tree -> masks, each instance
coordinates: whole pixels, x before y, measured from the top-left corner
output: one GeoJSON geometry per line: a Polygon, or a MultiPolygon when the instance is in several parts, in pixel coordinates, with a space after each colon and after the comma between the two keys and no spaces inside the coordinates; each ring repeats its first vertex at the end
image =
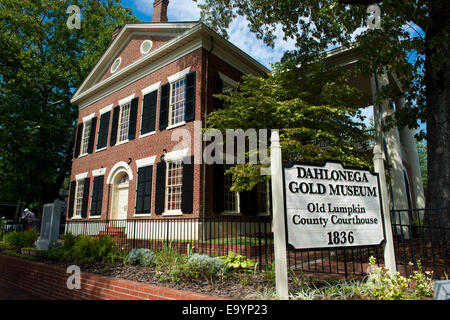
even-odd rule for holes
{"type": "MultiPolygon", "coordinates": [[[[418,128],[418,120],[426,121],[426,133],[422,132],[420,136],[425,136],[427,141],[428,167],[428,183],[426,201],[428,208],[445,207],[445,200],[450,199],[450,58],[450,2],[438,0],[385,0],[381,1],[365,0],[289,0],[271,1],[231,0],[227,1],[205,0],[201,6],[202,10],[201,19],[225,36],[230,22],[238,15],[247,17],[251,31],[269,45],[274,46],[275,31],[280,27],[286,38],[292,38],[296,40],[297,49],[284,55],[283,61],[294,61],[294,65],[303,65],[313,57],[320,56],[328,47],[340,45],[346,47],[356,42],[363,51],[363,57],[359,62],[359,70],[368,76],[376,72],[381,73],[385,67],[399,78],[402,87],[405,91],[406,107],[396,112],[396,122],[401,127],[418,128]],[[368,17],[367,11],[368,5],[377,3],[381,13],[381,29],[360,29],[368,17]]],[[[384,94],[388,94],[392,86],[383,88],[384,94]]]]}
{"type": "MultiPolygon", "coordinates": [[[[262,78],[250,75],[245,76],[238,89],[225,94],[215,95],[224,101],[224,106],[210,113],[207,120],[208,128],[218,129],[225,135],[227,128],[238,128],[244,131],[251,129],[280,129],[280,140],[284,159],[315,163],[319,163],[324,159],[334,159],[342,161],[344,165],[371,167],[371,157],[367,147],[368,137],[366,127],[359,109],[363,105],[359,100],[362,94],[344,83],[350,72],[327,65],[317,60],[301,69],[287,67],[281,64],[277,64],[277,71],[266,78],[262,78]],[[335,82],[329,81],[334,78],[335,82]]],[[[260,160],[257,164],[246,160],[246,164],[235,165],[226,171],[233,179],[232,191],[249,191],[269,176],[261,175],[261,168],[265,166],[260,160]]],[[[246,158],[266,150],[250,150],[246,147],[246,158]]]]}
{"type": "Polygon", "coordinates": [[[76,108],[69,102],[74,91],[101,56],[111,40],[112,31],[125,23],[138,21],[129,9],[121,6],[120,1],[110,0],[106,1],[86,0],[74,2],[81,10],[80,28],[69,28],[68,18],[74,18],[75,11],[66,12],[70,4],[64,1],[44,0],[0,0],[0,22],[2,29],[0,36],[0,199],[8,201],[17,201],[25,205],[35,204],[37,207],[54,200],[71,168],[73,141],[73,130],[77,114],[76,108]]]}

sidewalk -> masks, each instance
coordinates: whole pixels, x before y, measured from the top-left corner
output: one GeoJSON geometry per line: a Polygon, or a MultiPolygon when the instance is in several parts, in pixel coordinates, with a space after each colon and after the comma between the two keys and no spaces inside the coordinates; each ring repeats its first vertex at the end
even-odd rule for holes
{"type": "Polygon", "coordinates": [[[21,289],[7,283],[1,282],[0,283],[0,300],[47,300],[38,296],[27,292],[21,289]]]}

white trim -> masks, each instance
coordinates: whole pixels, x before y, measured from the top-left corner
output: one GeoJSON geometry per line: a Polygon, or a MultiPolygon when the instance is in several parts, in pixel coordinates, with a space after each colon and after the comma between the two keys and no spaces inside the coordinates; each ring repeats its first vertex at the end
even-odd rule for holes
{"type": "Polygon", "coordinates": [[[152,156],[150,157],[145,158],[137,160],[136,159],[136,164],[137,168],[143,167],[147,166],[152,165],[155,163],[156,156],[152,156]]]}
{"type": "Polygon", "coordinates": [[[152,213],[144,213],[138,214],[134,212],[133,215],[133,217],[148,217],[152,216],[152,213]]]}
{"type": "Polygon", "coordinates": [[[85,117],[84,116],[82,120],[83,122],[84,123],[91,120],[95,117],[95,113],[96,112],[92,113],[85,117]]]}
{"type": "Polygon", "coordinates": [[[119,58],[115,59],[111,65],[110,72],[112,74],[116,72],[119,68],[121,64],[122,59],[120,58],[122,57],[117,57],[119,58]],[[114,70],[113,71],[113,67],[117,60],[118,62],[119,60],[119,63],[116,69],[114,70]]]}
{"type": "Polygon", "coordinates": [[[99,112],[100,116],[112,110],[113,104],[111,104],[99,110],[99,112]]]}
{"type": "Polygon", "coordinates": [[[95,152],[99,152],[107,149],[106,145],[105,147],[95,150],[95,152]]]}
{"type": "Polygon", "coordinates": [[[135,94],[133,94],[120,100],[119,101],[119,105],[121,106],[130,102],[131,102],[131,101],[135,96],[135,94]]]}
{"type": "MultiPolygon", "coordinates": [[[[132,34],[133,30],[142,30],[149,29],[149,24],[142,24],[125,25],[119,34],[111,44],[98,63],[85,79],[82,84],[72,97],[71,102],[75,104],[86,106],[90,104],[84,103],[79,103],[80,100],[87,100],[85,96],[91,96],[93,92],[101,88],[111,87],[111,84],[115,78],[127,74],[130,70],[134,69],[133,74],[139,73],[142,78],[141,70],[148,68],[150,64],[151,69],[157,69],[161,67],[156,64],[167,64],[166,61],[158,63],[150,63],[150,62],[161,57],[165,58],[172,55],[172,53],[168,54],[165,51],[174,46],[179,46],[175,49],[181,48],[184,54],[176,54],[175,60],[192,51],[194,48],[189,48],[186,52],[185,48],[190,47],[195,44],[196,49],[202,47],[210,49],[210,37],[213,36],[217,40],[214,52],[215,56],[220,51],[219,58],[224,57],[226,62],[236,62],[235,67],[244,73],[266,74],[271,71],[227,40],[220,36],[210,28],[201,23],[183,25],[177,24],[153,24],[152,28],[165,28],[169,27],[181,33],[174,34],[175,37],[153,51],[121,69],[115,74],[97,83],[92,82],[95,73],[99,73],[100,68],[107,65],[106,60],[110,59],[113,52],[117,52],[119,38],[123,43],[125,30],[128,34],[132,34]],[[86,85],[92,86],[85,90],[86,85]],[[188,28],[188,30],[180,30],[184,28],[188,28]]],[[[99,99],[90,97],[90,101],[99,99]]],[[[144,77],[149,72],[146,69],[144,77]]]]}
{"type": "Polygon", "coordinates": [[[89,214],[88,219],[101,219],[101,215],[102,214],[98,215],[91,216],[90,211],[89,214]]]}
{"type": "MultiPolygon", "coordinates": [[[[80,110],[102,99],[148,75],[172,63],[202,47],[202,43],[201,39],[199,39],[177,49],[173,52],[166,55],[161,58],[156,57],[156,62],[147,65],[135,71],[125,79],[112,84],[108,82],[104,83],[104,81],[111,79],[110,78],[118,76],[128,69],[132,65],[127,65],[116,74],[111,76],[103,81],[95,84],[75,98],[71,99],[72,104],[79,100],[83,101],[79,105],[79,110],[80,110]],[[82,100],[85,96],[89,97],[86,99],[82,100]],[[109,83],[109,87],[105,85],[109,83]],[[100,91],[93,94],[90,93],[100,91]]],[[[159,47],[153,52],[144,57],[156,55],[157,51],[162,47],[159,47]]]]}
{"type": "Polygon", "coordinates": [[[186,124],[186,122],[184,121],[180,121],[182,122],[178,122],[175,124],[170,125],[165,129],[168,130],[181,126],[186,124]]]}
{"type": "Polygon", "coordinates": [[[149,40],[148,38],[147,40],[145,40],[141,43],[140,48],[141,55],[142,54],[146,54],[151,51],[151,50],[153,46],[153,41],[149,40]],[[144,43],[147,43],[145,42],[150,42],[150,46],[149,50],[145,52],[144,50],[143,52],[143,47],[144,43]]]}
{"type": "Polygon", "coordinates": [[[198,22],[193,22],[189,23],[157,23],[159,24],[146,23],[138,25],[139,24],[127,24],[123,27],[96,64],[92,69],[88,75],[84,80],[79,88],[75,94],[76,95],[81,92],[84,88],[90,81],[96,72],[103,71],[99,69],[106,65],[108,65],[107,60],[111,59],[111,55],[115,52],[121,52],[121,50],[117,50],[117,48],[120,44],[121,41],[123,46],[125,42],[126,44],[128,39],[133,33],[128,29],[142,29],[146,34],[150,31],[152,35],[158,36],[161,35],[172,35],[176,37],[180,34],[185,32],[186,29],[192,29],[196,25],[198,25],[198,22]],[[130,34],[125,38],[122,36],[126,33],[130,34]],[[162,33],[156,30],[162,30],[167,31],[162,33]]]}
{"type": "Polygon", "coordinates": [[[133,180],[133,173],[129,165],[124,161],[119,161],[112,167],[107,179],[106,184],[112,184],[113,180],[113,179],[119,172],[124,171],[128,174],[129,180],[129,181],[133,180]]]}
{"type": "Polygon", "coordinates": [[[106,173],[106,168],[99,168],[101,169],[93,170],[92,172],[92,176],[95,177],[103,175],[106,173]]]}
{"type": "Polygon", "coordinates": [[[169,84],[170,83],[172,83],[182,79],[190,72],[191,67],[189,67],[185,69],[168,77],[169,84]]]}
{"type": "Polygon", "coordinates": [[[127,139],[116,143],[115,146],[118,146],[129,142],[129,139],[127,139]]]}
{"type": "Polygon", "coordinates": [[[188,152],[189,148],[185,148],[185,149],[176,150],[165,154],[164,156],[164,160],[167,161],[172,161],[181,159],[185,157],[188,152]]]}
{"type": "Polygon", "coordinates": [[[75,180],[78,180],[76,181],[81,180],[87,178],[88,174],[88,172],[83,172],[85,173],[82,173],[75,175],[75,180]]]}
{"type": "Polygon", "coordinates": [[[144,133],[146,134],[141,135],[138,137],[139,139],[142,138],[153,135],[157,132],[155,131],[151,131],[153,132],[144,133]]]}
{"type": "Polygon", "coordinates": [[[161,81],[158,82],[152,85],[141,90],[143,96],[149,93],[159,89],[161,82],[161,81]]]}
{"type": "Polygon", "coordinates": [[[235,89],[238,87],[238,82],[237,82],[224,74],[223,73],[219,71],[218,73],[220,78],[224,81],[223,82],[227,84],[235,89]]]}
{"type": "Polygon", "coordinates": [[[180,210],[169,210],[171,211],[166,211],[161,214],[164,216],[178,216],[183,215],[182,211],[180,210]]]}

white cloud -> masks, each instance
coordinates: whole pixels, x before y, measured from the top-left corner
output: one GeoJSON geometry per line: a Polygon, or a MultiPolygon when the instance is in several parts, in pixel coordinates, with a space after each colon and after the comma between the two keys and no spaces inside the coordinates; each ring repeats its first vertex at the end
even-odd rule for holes
{"type": "MultiPolygon", "coordinates": [[[[228,31],[229,37],[229,41],[258,61],[270,69],[270,64],[279,61],[286,50],[292,50],[295,46],[295,40],[284,41],[281,28],[277,28],[276,32],[277,38],[274,49],[267,46],[263,41],[256,38],[256,35],[250,32],[246,18],[239,15],[230,25],[228,31]]],[[[200,10],[197,6],[197,3],[191,0],[169,0],[168,15],[169,21],[197,21],[200,17],[200,10]]],[[[145,20],[150,21],[153,14],[153,4],[154,0],[133,0],[136,10],[145,15],[145,20]]]]}

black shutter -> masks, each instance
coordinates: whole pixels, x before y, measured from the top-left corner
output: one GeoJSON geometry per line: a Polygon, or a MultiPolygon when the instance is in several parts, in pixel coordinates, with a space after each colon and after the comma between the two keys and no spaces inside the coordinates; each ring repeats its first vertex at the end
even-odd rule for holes
{"type": "Polygon", "coordinates": [[[112,146],[116,144],[117,136],[118,125],[119,119],[120,110],[120,106],[116,106],[113,111],[113,117],[111,131],[110,145],[112,146]]]}
{"type": "Polygon", "coordinates": [[[169,104],[170,84],[168,83],[161,87],[160,109],[159,128],[159,130],[163,130],[167,127],[168,123],[169,104]]]}
{"type": "Polygon", "coordinates": [[[156,126],[156,118],[157,98],[158,90],[149,93],[144,96],[143,101],[142,119],[141,128],[141,135],[154,131],[156,126]]]}
{"type": "Polygon", "coordinates": [[[92,154],[94,145],[96,129],[97,121],[97,117],[93,117],[95,118],[92,118],[91,127],[89,138],[87,152],[92,154]]]}
{"type": "Polygon", "coordinates": [[[82,137],[83,127],[83,123],[79,123],[77,129],[77,133],[75,147],[74,157],[76,158],[79,156],[80,152],[81,141],[82,137]]]}
{"type": "Polygon", "coordinates": [[[76,181],[72,181],[70,184],[69,200],[68,207],[68,211],[67,215],[69,219],[72,218],[73,214],[74,207],[75,193],[76,185],[76,181]]]}
{"type": "Polygon", "coordinates": [[[181,211],[184,213],[193,213],[193,194],[194,172],[194,156],[189,156],[184,158],[182,166],[183,166],[182,186],[181,205],[181,211]]]}
{"type": "Polygon", "coordinates": [[[185,120],[186,122],[194,120],[195,116],[195,102],[196,80],[196,73],[195,71],[191,73],[190,73],[186,76],[185,99],[185,120]]]}
{"type": "Polygon", "coordinates": [[[220,213],[224,211],[224,173],[225,169],[223,164],[214,164],[213,167],[213,211],[217,213],[220,213]]]}
{"type": "Polygon", "coordinates": [[[257,186],[256,186],[250,191],[248,191],[240,192],[240,196],[239,200],[240,204],[240,213],[247,216],[253,216],[258,214],[258,203],[257,190],[257,186]]]}
{"type": "Polygon", "coordinates": [[[131,102],[129,118],[129,124],[128,139],[131,140],[135,139],[136,133],[137,115],[139,98],[137,97],[133,99],[132,98],[131,102]]]}
{"type": "Polygon", "coordinates": [[[81,217],[86,219],[87,215],[88,202],[89,196],[90,178],[85,178],[84,181],[84,185],[82,202],[81,213],[81,217]]]}
{"type": "MultiPolygon", "coordinates": [[[[213,89],[213,94],[221,94],[223,90],[223,82],[222,78],[218,75],[217,74],[214,78],[213,89]]],[[[213,100],[214,109],[219,109],[223,108],[223,100],[214,97],[213,100]]]]}
{"type": "Polygon", "coordinates": [[[146,213],[150,213],[151,209],[152,180],[153,169],[153,165],[149,166],[138,168],[137,196],[136,197],[136,214],[146,213]]]}
{"type": "Polygon", "coordinates": [[[166,162],[163,160],[157,164],[156,170],[155,203],[155,214],[161,214],[164,212],[165,202],[165,182],[166,176],[166,162]]]}
{"type": "Polygon", "coordinates": [[[102,204],[103,190],[104,180],[104,176],[102,175],[103,176],[98,176],[93,179],[92,199],[91,200],[91,211],[90,215],[93,216],[97,216],[101,215],[102,204]]]}
{"type": "Polygon", "coordinates": [[[96,150],[106,147],[107,143],[108,133],[109,129],[109,125],[111,113],[110,111],[107,112],[101,115],[99,123],[99,131],[98,136],[96,150]]]}

